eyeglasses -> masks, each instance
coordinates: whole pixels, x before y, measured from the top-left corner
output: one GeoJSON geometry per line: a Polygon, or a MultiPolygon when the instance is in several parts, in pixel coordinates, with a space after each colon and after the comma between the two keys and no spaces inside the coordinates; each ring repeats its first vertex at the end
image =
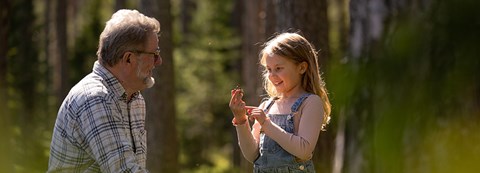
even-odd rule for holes
{"type": "Polygon", "coordinates": [[[154,55],[154,62],[157,62],[159,60],[160,56],[160,52],[161,52],[160,48],[156,48],[158,49],[154,52],[149,52],[137,50],[133,50],[130,52],[141,54],[150,54],[154,55]]]}

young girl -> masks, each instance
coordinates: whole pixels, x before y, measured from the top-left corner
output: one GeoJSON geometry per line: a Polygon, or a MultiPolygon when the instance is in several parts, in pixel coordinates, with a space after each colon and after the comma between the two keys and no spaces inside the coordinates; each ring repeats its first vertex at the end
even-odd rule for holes
{"type": "Polygon", "coordinates": [[[254,164],[254,172],[315,172],[312,160],[313,151],[317,142],[320,132],[328,124],[331,106],[328,99],[325,84],[321,78],[317,61],[317,53],[311,44],[303,37],[295,33],[283,33],[268,41],[261,53],[260,64],[265,67],[264,76],[264,87],[270,98],[259,105],[259,107],[248,111],[245,103],[242,99],[243,91],[238,88],[231,91],[232,96],[229,105],[234,117],[232,122],[236,129],[240,148],[245,158],[254,164]],[[250,129],[248,118],[256,120],[250,129]]]}

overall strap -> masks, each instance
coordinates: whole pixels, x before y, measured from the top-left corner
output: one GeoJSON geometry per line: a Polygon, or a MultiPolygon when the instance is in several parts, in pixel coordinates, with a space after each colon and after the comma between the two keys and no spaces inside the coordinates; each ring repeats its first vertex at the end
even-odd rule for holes
{"type": "Polygon", "coordinates": [[[264,112],[267,114],[269,110],[277,98],[278,97],[272,97],[267,101],[267,105],[264,109],[264,112]]]}
{"type": "Polygon", "coordinates": [[[292,105],[291,110],[292,113],[297,112],[299,108],[303,102],[306,98],[312,94],[310,93],[307,93],[303,94],[300,98],[296,100],[294,104],[292,105]]]}

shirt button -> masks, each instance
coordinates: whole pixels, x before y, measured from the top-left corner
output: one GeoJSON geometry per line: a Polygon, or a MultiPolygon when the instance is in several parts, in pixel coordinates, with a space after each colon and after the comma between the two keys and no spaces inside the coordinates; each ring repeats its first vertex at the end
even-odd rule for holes
{"type": "Polygon", "coordinates": [[[299,165],[299,169],[303,171],[305,167],[303,166],[305,165],[301,165],[300,167],[299,165]]]}

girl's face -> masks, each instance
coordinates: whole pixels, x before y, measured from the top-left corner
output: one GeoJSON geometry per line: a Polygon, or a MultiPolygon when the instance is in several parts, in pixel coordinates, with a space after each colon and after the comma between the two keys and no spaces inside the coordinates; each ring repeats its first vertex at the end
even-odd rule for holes
{"type": "Polygon", "coordinates": [[[306,63],[304,62],[297,65],[293,61],[278,55],[273,55],[271,56],[265,56],[265,60],[268,78],[275,88],[277,93],[285,96],[289,95],[293,95],[297,92],[302,91],[301,82],[301,78],[303,73],[305,73],[306,67],[306,63]]]}

